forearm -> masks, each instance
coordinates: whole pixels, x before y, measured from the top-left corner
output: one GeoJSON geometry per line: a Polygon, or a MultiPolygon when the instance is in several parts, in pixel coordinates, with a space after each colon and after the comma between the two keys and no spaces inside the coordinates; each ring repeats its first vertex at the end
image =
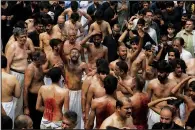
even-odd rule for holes
{"type": "Polygon", "coordinates": [[[123,86],[132,96],[134,94],[130,87],[127,86],[121,83],[120,85],[123,86]]]}
{"type": "Polygon", "coordinates": [[[163,51],[163,48],[161,48],[155,59],[158,61],[160,58],[163,51]]]}
{"type": "Polygon", "coordinates": [[[172,94],[176,94],[180,88],[182,88],[184,85],[189,79],[189,77],[183,80],[173,88],[171,92],[172,94]]]}
{"type": "Polygon", "coordinates": [[[153,107],[157,104],[163,101],[166,101],[168,99],[166,98],[163,98],[159,99],[152,101],[149,103],[148,102],[148,107],[153,107]]]}
{"type": "Polygon", "coordinates": [[[26,87],[24,90],[24,107],[28,107],[28,89],[26,87]]]}
{"type": "Polygon", "coordinates": [[[125,38],[128,33],[128,31],[126,29],[120,37],[118,41],[120,43],[122,43],[123,42],[125,38]]]}

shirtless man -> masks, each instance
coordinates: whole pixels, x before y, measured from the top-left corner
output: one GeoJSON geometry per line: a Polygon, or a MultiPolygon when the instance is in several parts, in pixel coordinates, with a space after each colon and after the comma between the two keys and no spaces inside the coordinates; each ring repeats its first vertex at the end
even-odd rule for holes
{"type": "Polygon", "coordinates": [[[172,89],[171,93],[175,95],[177,98],[182,99],[183,99],[185,104],[186,104],[186,110],[184,123],[186,123],[187,120],[192,110],[195,109],[195,77],[193,76],[189,76],[184,79],[172,89]],[[183,85],[184,87],[187,82],[189,84],[188,89],[189,96],[182,94],[178,92],[181,88],[182,90],[183,85]]]}
{"type": "Polygon", "coordinates": [[[117,78],[118,76],[120,80],[120,81],[118,85],[117,93],[117,97],[121,97],[118,95],[123,94],[120,96],[124,96],[129,97],[133,95],[133,91],[132,90],[134,89],[135,85],[135,80],[134,76],[132,76],[128,75],[128,67],[127,63],[123,61],[118,61],[120,62],[117,62],[115,66],[115,70],[114,72],[117,78]]]}
{"type": "Polygon", "coordinates": [[[59,83],[58,83],[61,77],[61,69],[57,67],[53,67],[48,73],[50,74],[48,74],[52,81],[52,84],[50,85],[44,85],[39,89],[37,101],[36,106],[36,110],[43,112],[43,116],[41,122],[40,128],[43,129],[55,129],[61,127],[62,119],[63,115],[62,112],[62,108],[64,104],[64,109],[66,112],[69,108],[69,94],[68,89],[62,88],[59,87],[59,83]]]}
{"type": "Polygon", "coordinates": [[[60,80],[60,87],[64,87],[63,79],[65,78],[64,69],[64,64],[62,59],[61,58],[60,54],[62,47],[62,41],[59,39],[51,39],[49,43],[52,49],[52,50],[47,56],[47,60],[45,64],[43,66],[43,70],[46,75],[45,75],[44,79],[45,85],[50,85],[52,82],[50,78],[48,77],[47,76],[47,72],[53,67],[60,67],[62,71],[62,76],[60,80]]]}
{"type": "Polygon", "coordinates": [[[108,60],[108,48],[106,46],[102,45],[102,35],[101,33],[99,34],[100,33],[95,31],[95,29],[92,33],[85,37],[86,39],[90,39],[92,36],[93,40],[93,43],[90,43],[88,42],[82,46],[86,48],[87,48],[88,58],[88,66],[90,69],[91,72],[93,70],[96,69],[96,65],[95,64],[97,59],[102,58],[103,58],[107,60],[108,60]]]}
{"type": "Polygon", "coordinates": [[[2,93],[1,104],[7,116],[9,116],[12,120],[14,123],[15,115],[15,108],[14,101],[13,97],[18,98],[20,97],[21,92],[20,85],[18,81],[15,76],[11,75],[10,74],[6,72],[7,63],[7,59],[6,57],[2,55],[1,58],[1,68],[2,74],[1,72],[2,80],[2,93]]]}
{"type": "Polygon", "coordinates": [[[46,57],[44,53],[44,52],[39,51],[35,51],[32,55],[32,63],[28,65],[27,69],[25,70],[24,81],[24,113],[25,115],[29,115],[33,121],[33,128],[36,129],[40,129],[40,124],[42,116],[42,113],[38,111],[36,111],[36,103],[38,95],[38,92],[41,86],[44,85],[43,78],[44,72],[43,74],[42,65],[46,61],[46,57]]]}
{"type": "Polygon", "coordinates": [[[108,125],[109,126],[115,127],[121,129],[125,128],[128,129],[135,129],[134,125],[133,124],[133,118],[131,117],[132,111],[132,105],[131,100],[125,97],[123,97],[119,99],[116,102],[116,107],[115,111],[112,115],[105,119],[101,125],[100,129],[106,129],[108,125]]]}
{"type": "Polygon", "coordinates": [[[195,76],[195,58],[192,58],[186,61],[187,68],[186,73],[191,76],[195,76]]]}
{"type": "Polygon", "coordinates": [[[87,95],[87,99],[85,113],[85,122],[89,121],[88,120],[89,114],[91,106],[91,103],[93,99],[98,98],[105,96],[106,93],[104,88],[103,85],[104,85],[103,82],[105,78],[109,73],[109,71],[108,62],[107,64],[103,64],[101,65],[97,68],[97,72],[93,77],[91,81],[91,84],[88,90],[87,95]]]}
{"type": "Polygon", "coordinates": [[[116,100],[114,98],[114,93],[117,88],[117,84],[118,82],[117,78],[111,75],[108,75],[104,80],[104,86],[106,93],[106,95],[102,97],[98,98],[94,98],[96,99],[92,100],[91,107],[91,111],[89,117],[89,119],[87,123],[87,127],[84,129],[93,129],[94,122],[95,116],[96,118],[96,124],[95,128],[99,129],[100,127],[100,126],[104,120],[115,112],[116,102],[116,100]]]}
{"type": "Polygon", "coordinates": [[[63,42],[65,39],[65,32],[64,34],[65,29],[64,24],[65,20],[64,16],[58,16],[57,24],[54,26],[53,25],[52,32],[54,34],[53,38],[57,38],[62,40],[63,42]]]}
{"type": "MultiPolygon", "coordinates": [[[[148,83],[147,92],[152,101],[157,99],[162,98],[169,97],[171,94],[171,90],[177,85],[176,81],[169,79],[168,76],[171,71],[171,66],[165,61],[163,60],[159,62],[157,66],[158,74],[158,78],[156,78],[152,80],[148,83]]],[[[160,115],[155,112],[154,111],[150,109],[148,117],[148,124],[149,128],[147,129],[151,129],[154,123],[159,122],[160,120],[160,115]]],[[[168,104],[165,102],[161,102],[154,107],[161,108],[168,104]]]]}
{"type": "Polygon", "coordinates": [[[70,30],[75,30],[76,33],[77,31],[77,36],[76,37],[78,38],[83,36],[84,34],[84,30],[82,26],[81,22],[79,22],[79,14],[77,13],[72,13],[70,19],[65,22],[65,33],[67,36],[67,32],[70,30]],[[79,34],[78,32],[79,30],[79,34]]]}
{"type": "MultiPolygon", "coordinates": [[[[10,38],[8,42],[5,47],[5,53],[6,53],[8,49],[10,46],[10,45],[14,44],[17,40],[16,41],[17,37],[16,39],[17,35],[16,37],[18,30],[20,30],[20,28],[14,28],[13,33],[13,34],[10,38]]],[[[35,50],[33,43],[31,39],[27,37],[26,41],[25,46],[26,49],[28,54],[30,54],[34,52],[35,50]]]]}
{"type": "Polygon", "coordinates": [[[133,123],[136,127],[137,129],[141,130],[148,129],[147,121],[148,119],[147,115],[148,113],[148,107],[147,103],[148,104],[150,99],[149,98],[147,93],[143,92],[142,91],[144,87],[145,83],[145,81],[142,76],[137,75],[135,78],[135,89],[133,89],[133,95],[134,96],[130,97],[132,104],[132,111],[133,111],[132,115],[133,119],[133,123]]]}
{"type": "MultiPolygon", "coordinates": [[[[121,44],[118,48],[117,53],[119,56],[120,57],[116,60],[111,62],[109,66],[110,70],[111,70],[111,74],[114,74],[115,67],[117,62],[120,61],[125,61],[127,64],[129,69],[128,71],[129,75],[131,72],[130,72],[132,64],[134,61],[134,63],[136,65],[133,65],[137,67],[133,69],[135,70],[133,71],[138,71],[137,66],[137,65],[140,66],[139,64],[141,64],[143,60],[144,56],[145,55],[141,54],[140,53],[142,49],[143,43],[143,39],[144,35],[140,33],[140,37],[141,37],[139,40],[139,44],[137,45],[134,45],[134,51],[131,51],[131,54],[128,54],[127,51],[127,47],[123,44],[121,44]],[[136,61],[135,63],[134,60],[136,59],[136,61]]],[[[143,71],[144,69],[144,64],[143,66],[143,71]]],[[[138,41],[136,41],[136,44],[137,44],[138,41]]]]}
{"type": "Polygon", "coordinates": [[[77,12],[79,14],[80,18],[79,22],[81,20],[81,16],[83,16],[88,20],[83,26],[84,29],[92,20],[92,18],[85,12],[80,9],[78,9],[78,2],[76,1],[72,1],[71,3],[71,7],[64,10],[61,14],[63,16],[64,16],[68,15],[68,19],[70,19],[71,15],[74,11],[75,14],[77,12]]]}
{"type": "Polygon", "coordinates": [[[21,90],[21,95],[19,99],[17,99],[16,109],[15,112],[16,116],[23,114],[23,95],[24,77],[24,72],[26,69],[28,65],[28,61],[27,60],[28,56],[27,51],[25,44],[26,43],[27,35],[25,30],[20,28],[20,29],[17,30],[16,35],[16,39],[17,39],[15,43],[11,44],[6,53],[7,61],[8,61],[7,68],[7,72],[13,75],[15,75],[18,80],[20,84],[21,90]]]}
{"type": "Polygon", "coordinates": [[[74,48],[71,50],[70,51],[70,58],[65,58],[64,62],[66,67],[65,68],[65,72],[66,76],[65,77],[65,81],[66,85],[65,86],[69,89],[70,101],[70,105],[69,103],[70,109],[71,111],[75,111],[76,112],[78,116],[77,121],[77,126],[74,128],[81,129],[85,126],[81,126],[83,125],[82,116],[81,98],[81,94],[82,78],[83,72],[88,73],[88,68],[86,63],[84,62],[79,61],[80,54],[78,49],[74,48]]]}
{"type": "Polygon", "coordinates": [[[42,50],[44,50],[44,51],[46,55],[47,56],[52,50],[52,49],[49,44],[50,38],[51,40],[54,36],[52,35],[54,35],[52,31],[52,26],[53,26],[51,22],[52,21],[47,20],[45,25],[46,31],[47,32],[44,32],[39,35],[39,39],[40,41],[39,45],[42,50]]]}
{"type": "Polygon", "coordinates": [[[97,11],[95,14],[96,21],[93,23],[91,25],[88,34],[89,32],[89,34],[95,30],[98,32],[101,32],[103,35],[103,40],[104,38],[104,37],[110,34],[112,34],[112,31],[109,23],[103,20],[103,12],[101,11],[97,11]]]}

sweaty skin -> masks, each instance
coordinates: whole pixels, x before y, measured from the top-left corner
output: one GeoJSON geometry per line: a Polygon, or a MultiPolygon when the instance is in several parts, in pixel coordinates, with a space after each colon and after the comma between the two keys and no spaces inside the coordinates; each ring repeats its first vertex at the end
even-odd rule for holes
{"type": "Polygon", "coordinates": [[[195,76],[195,58],[192,58],[187,61],[186,62],[187,68],[186,73],[191,76],[195,76]]]}
{"type": "Polygon", "coordinates": [[[51,46],[50,46],[49,42],[53,37],[53,36],[48,34],[47,32],[44,32],[39,35],[40,45],[39,45],[41,49],[43,49],[46,55],[48,55],[52,50],[51,46]]]}
{"type": "Polygon", "coordinates": [[[69,94],[68,90],[64,88],[60,88],[57,84],[53,84],[51,85],[47,85],[41,86],[41,88],[39,90],[38,97],[36,105],[36,109],[44,113],[43,116],[43,118],[47,119],[49,121],[53,122],[57,121],[61,121],[63,116],[62,112],[62,108],[64,104],[64,109],[66,112],[69,108],[69,94]]]}

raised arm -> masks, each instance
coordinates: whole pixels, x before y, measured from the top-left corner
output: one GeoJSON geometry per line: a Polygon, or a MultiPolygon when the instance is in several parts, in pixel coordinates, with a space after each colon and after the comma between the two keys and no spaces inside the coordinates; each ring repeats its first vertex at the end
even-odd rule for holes
{"type": "Polygon", "coordinates": [[[43,46],[43,38],[41,37],[43,37],[41,33],[39,36],[39,47],[43,50],[44,49],[43,46]]]}
{"type": "Polygon", "coordinates": [[[29,115],[30,113],[28,105],[29,105],[28,102],[28,91],[32,81],[33,77],[33,70],[28,68],[27,68],[25,72],[24,79],[24,93],[23,91],[24,97],[24,114],[29,115]]]}
{"type": "Polygon", "coordinates": [[[84,29],[90,22],[91,24],[92,19],[90,15],[89,16],[86,12],[82,12],[83,16],[87,19],[87,21],[83,26],[84,29]]]}
{"type": "Polygon", "coordinates": [[[68,15],[68,13],[70,9],[71,8],[68,8],[64,10],[61,14],[61,16],[65,16],[67,13],[68,15]]]}
{"type": "Polygon", "coordinates": [[[178,99],[174,97],[165,97],[167,98],[163,98],[152,101],[149,103],[148,102],[148,107],[155,111],[156,113],[160,114],[161,109],[154,106],[157,104],[163,101],[166,101],[170,99],[178,99]]]}

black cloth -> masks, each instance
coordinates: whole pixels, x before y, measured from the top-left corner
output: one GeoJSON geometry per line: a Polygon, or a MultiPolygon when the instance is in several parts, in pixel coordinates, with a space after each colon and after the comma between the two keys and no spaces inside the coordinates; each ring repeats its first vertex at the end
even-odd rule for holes
{"type": "Polygon", "coordinates": [[[89,14],[94,22],[95,20],[95,13],[97,10],[101,10],[102,5],[100,3],[99,5],[95,7],[95,5],[93,3],[92,5],[88,7],[87,12],[87,14],[89,14]]]}
{"type": "Polygon", "coordinates": [[[195,128],[195,120],[194,122],[195,116],[195,108],[190,114],[186,123],[186,126],[190,126],[192,129],[195,128]]]}
{"type": "MultiPolygon", "coordinates": [[[[7,22],[7,20],[2,20],[1,18],[1,36],[3,48],[3,53],[5,49],[5,47],[9,39],[12,34],[13,27],[12,20],[10,22],[10,26],[6,26],[7,22]]],[[[9,16],[13,15],[12,8],[10,4],[8,2],[8,7],[5,9],[1,8],[1,16],[5,15],[3,16],[9,16]]]]}
{"type": "MultiPolygon", "coordinates": [[[[165,49],[164,47],[159,60],[160,61],[165,59],[165,57],[169,51],[171,48],[172,50],[172,46],[168,45],[167,46],[165,49]]],[[[159,49],[157,50],[160,51],[161,47],[162,46],[158,46],[159,49]]]]}
{"type": "Polygon", "coordinates": [[[117,59],[118,58],[117,51],[117,44],[118,40],[112,37],[114,36],[111,35],[107,35],[109,36],[105,36],[103,43],[103,45],[105,45],[108,49],[108,61],[109,63],[117,59]]]}
{"type": "Polygon", "coordinates": [[[30,32],[28,35],[28,37],[32,40],[33,44],[35,47],[39,47],[39,33],[38,35],[37,31],[32,31],[34,32],[30,32]]]}
{"type": "MultiPolygon", "coordinates": [[[[162,123],[160,122],[156,123],[155,123],[152,128],[153,129],[162,129],[163,127],[162,128],[162,123]]],[[[178,125],[173,122],[173,126],[169,129],[184,129],[184,128],[178,125]]]]}
{"type": "Polygon", "coordinates": [[[25,8],[26,10],[26,14],[28,18],[29,18],[35,14],[39,12],[40,9],[39,9],[38,5],[36,6],[35,7],[32,11],[31,5],[29,5],[25,8]]]}
{"type": "Polygon", "coordinates": [[[117,23],[118,21],[118,19],[112,20],[112,18],[114,18],[115,13],[115,9],[114,11],[111,7],[109,7],[105,10],[104,15],[104,20],[108,22],[112,28],[113,26],[113,25],[117,23]]]}
{"type": "Polygon", "coordinates": [[[30,116],[33,122],[33,128],[36,129],[40,129],[40,125],[43,114],[42,112],[36,110],[36,103],[38,95],[39,94],[34,94],[29,92],[28,95],[28,104],[30,112],[30,116]]]}
{"type": "Polygon", "coordinates": [[[109,6],[110,8],[110,4],[108,2],[104,2],[101,7],[101,9],[104,13],[105,11],[109,6]]]}
{"type": "Polygon", "coordinates": [[[51,12],[54,12],[54,24],[58,24],[57,23],[58,16],[65,10],[59,5],[55,5],[57,6],[52,5],[50,9],[51,12]]]}

